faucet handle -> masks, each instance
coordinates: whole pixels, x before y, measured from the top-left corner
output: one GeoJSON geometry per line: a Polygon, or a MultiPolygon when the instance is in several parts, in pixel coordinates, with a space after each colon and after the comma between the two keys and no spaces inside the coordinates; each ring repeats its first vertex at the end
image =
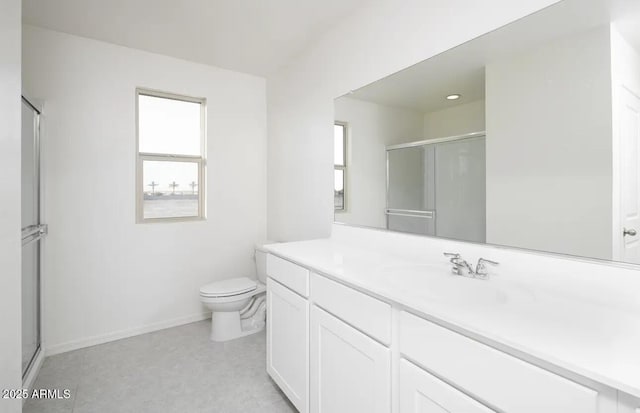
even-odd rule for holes
{"type": "Polygon", "coordinates": [[[494,265],[499,265],[499,262],[494,261],[482,258],[479,258],[478,262],[479,266],[481,264],[490,264],[496,266],[494,265]]]}
{"type": "Polygon", "coordinates": [[[443,252],[444,256],[448,257],[450,262],[454,264],[461,260],[461,255],[458,253],[453,253],[443,252]]]}
{"type": "Polygon", "coordinates": [[[488,272],[485,264],[498,265],[500,264],[498,262],[482,258],[479,258],[476,268],[476,275],[484,279],[488,278],[488,272]]]}

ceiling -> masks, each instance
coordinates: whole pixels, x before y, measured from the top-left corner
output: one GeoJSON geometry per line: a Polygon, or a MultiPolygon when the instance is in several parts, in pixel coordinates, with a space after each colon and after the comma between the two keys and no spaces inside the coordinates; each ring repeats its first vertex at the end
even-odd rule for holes
{"type": "Polygon", "coordinates": [[[485,91],[484,69],[487,64],[508,55],[530,49],[559,37],[583,31],[615,21],[621,30],[630,43],[640,45],[640,0],[565,0],[532,15],[466,43],[350,93],[348,97],[395,107],[400,107],[427,113],[483,99],[485,91]],[[462,95],[461,99],[453,101],[445,100],[446,96],[453,93],[462,95]]]}
{"type": "Polygon", "coordinates": [[[321,1],[277,0],[258,1],[252,0],[191,0],[185,1],[165,0],[23,0],[23,23],[129,47],[171,56],[218,67],[263,76],[273,73],[331,27],[372,0],[325,0],[321,1]]]}

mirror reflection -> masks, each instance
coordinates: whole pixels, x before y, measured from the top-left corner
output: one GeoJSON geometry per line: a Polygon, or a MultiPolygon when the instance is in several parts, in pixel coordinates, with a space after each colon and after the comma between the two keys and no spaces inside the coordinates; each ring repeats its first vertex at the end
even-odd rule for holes
{"type": "Polygon", "coordinates": [[[386,227],[391,230],[407,232],[479,242],[485,242],[485,138],[483,133],[475,133],[460,136],[408,144],[393,145],[387,148],[387,188],[386,227]]]}
{"type": "Polygon", "coordinates": [[[633,0],[567,0],[362,88],[335,100],[335,218],[336,222],[477,242],[481,242],[610,260],[640,263],[640,122],[640,2],[633,0]]]}

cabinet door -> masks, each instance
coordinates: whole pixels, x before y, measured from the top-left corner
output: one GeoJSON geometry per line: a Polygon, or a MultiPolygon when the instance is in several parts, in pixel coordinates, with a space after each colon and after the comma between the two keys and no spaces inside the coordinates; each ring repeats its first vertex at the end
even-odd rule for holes
{"type": "Polygon", "coordinates": [[[308,412],[309,344],[309,332],[308,327],[309,305],[307,300],[269,278],[267,282],[267,370],[269,374],[300,412],[304,413],[308,412]]]}
{"type": "Polygon", "coordinates": [[[488,408],[408,361],[402,359],[400,363],[399,390],[400,413],[447,413],[451,412],[470,413],[494,413],[488,408]]]}
{"type": "Polygon", "coordinates": [[[389,413],[391,408],[390,397],[390,350],[359,331],[313,305],[311,312],[311,391],[310,412],[315,413],[353,413],[357,412],[378,413],[389,413]]]}

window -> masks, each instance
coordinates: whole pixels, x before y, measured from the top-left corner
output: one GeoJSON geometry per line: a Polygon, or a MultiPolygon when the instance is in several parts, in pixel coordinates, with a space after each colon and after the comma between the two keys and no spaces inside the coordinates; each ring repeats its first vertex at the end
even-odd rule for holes
{"type": "Polygon", "coordinates": [[[136,89],[137,109],[137,222],[150,222],[204,219],[205,193],[205,99],[194,98],[147,90],[136,89]]]}
{"type": "Polygon", "coordinates": [[[346,160],[347,156],[346,152],[347,144],[347,124],[343,122],[336,122],[334,125],[334,207],[335,211],[345,211],[346,209],[345,197],[346,177],[346,160]]]}

